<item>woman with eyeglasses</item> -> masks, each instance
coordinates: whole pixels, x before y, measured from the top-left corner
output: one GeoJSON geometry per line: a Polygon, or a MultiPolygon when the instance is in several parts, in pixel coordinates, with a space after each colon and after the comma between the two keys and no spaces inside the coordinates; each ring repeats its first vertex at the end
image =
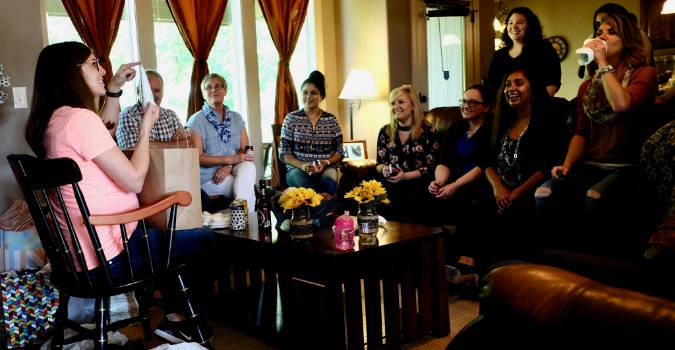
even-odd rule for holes
{"type": "Polygon", "coordinates": [[[440,150],[440,140],[437,131],[424,116],[422,104],[417,91],[411,85],[402,85],[390,91],[389,100],[391,107],[390,122],[380,129],[377,142],[377,162],[376,171],[383,177],[390,204],[381,207],[381,214],[388,219],[400,221],[406,221],[427,222],[433,218],[433,213],[430,209],[432,197],[427,189],[429,183],[433,178],[433,172],[437,163],[440,150]]]}
{"type": "MultiPolygon", "coordinates": [[[[253,155],[245,153],[245,147],[250,145],[245,122],[241,115],[224,104],[224,99],[227,94],[227,83],[224,77],[215,73],[209,73],[201,81],[202,94],[205,100],[201,110],[193,114],[188,120],[186,125],[189,130],[191,142],[199,151],[200,177],[201,189],[208,197],[219,196],[230,198],[241,198],[247,200],[249,213],[254,211],[256,202],[255,185],[257,178],[253,155]]],[[[208,201],[204,200],[204,206],[210,208],[208,201]]]]}
{"type": "Polygon", "coordinates": [[[343,145],[343,136],[340,125],[335,115],[321,109],[320,103],[326,96],[324,75],[318,71],[313,71],[301,84],[302,108],[292,112],[285,116],[281,130],[281,153],[287,170],[286,181],[289,187],[300,187],[311,188],[323,195],[326,200],[332,199],[336,194],[338,174],[335,166],[342,160],[344,154],[343,145]]]}
{"type": "Polygon", "coordinates": [[[493,93],[486,85],[476,84],[466,89],[459,101],[462,119],[454,122],[443,138],[439,163],[435,169],[435,178],[429,185],[428,191],[438,199],[435,203],[439,224],[457,226],[457,233],[446,241],[446,258],[449,264],[446,268],[448,282],[456,283],[473,271],[475,253],[472,249],[478,244],[474,240],[476,236],[469,234],[463,225],[477,218],[471,214],[482,212],[476,206],[484,206],[489,198],[489,186],[483,175],[483,169],[479,166],[481,158],[490,157],[490,134],[491,130],[493,93]]]}
{"type": "MultiPolygon", "coordinates": [[[[483,156],[489,149],[489,136],[491,124],[492,93],[486,85],[475,84],[465,90],[462,97],[459,101],[462,119],[453,124],[443,139],[439,162],[435,169],[435,178],[429,185],[429,192],[440,199],[454,198],[458,191],[462,191],[481,178],[483,173],[481,168],[477,166],[476,158],[483,156]]],[[[474,192],[468,189],[469,193],[474,192]]]]}
{"type": "MultiPolygon", "coordinates": [[[[159,107],[152,103],[146,104],[146,112],[139,128],[138,142],[130,159],[121,151],[95,111],[95,97],[118,98],[124,83],[133,79],[136,73],[134,69],[140,62],[123,64],[113,78],[107,88],[104,84],[105,71],[90,48],[80,42],[63,42],[46,46],[40,53],[36,65],[31,108],[25,131],[26,140],[38,158],[50,159],[64,157],[69,157],[77,163],[82,173],[81,186],[91,215],[100,215],[117,213],[139,208],[138,194],[142,189],[149,166],[149,139],[152,127],[159,118],[159,107]]],[[[174,257],[188,260],[193,268],[186,276],[200,296],[208,295],[209,276],[200,274],[201,269],[196,266],[208,266],[209,253],[215,245],[215,235],[213,231],[200,229],[176,231],[174,257]]],[[[172,281],[160,281],[165,316],[155,332],[171,342],[184,342],[187,338],[179,339],[181,333],[198,339],[190,322],[185,321],[185,312],[180,302],[180,296],[172,281]]],[[[114,278],[122,273],[124,258],[120,225],[96,225],[96,231],[114,278]]],[[[89,275],[95,278],[101,274],[93,245],[82,245],[89,275]]],[[[79,210],[70,210],[70,219],[81,242],[89,242],[90,238],[79,210]]],[[[131,250],[142,248],[145,237],[136,222],[125,225],[131,234],[128,242],[131,250]]],[[[168,243],[168,234],[163,230],[149,229],[153,246],[161,247],[168,243]]],[[[69,209],[78,207],[73,191],[63,187],[64,200],[69,209]]],[[[214,332],[204,323],[202,330],[208,340],[214,332]]]]}

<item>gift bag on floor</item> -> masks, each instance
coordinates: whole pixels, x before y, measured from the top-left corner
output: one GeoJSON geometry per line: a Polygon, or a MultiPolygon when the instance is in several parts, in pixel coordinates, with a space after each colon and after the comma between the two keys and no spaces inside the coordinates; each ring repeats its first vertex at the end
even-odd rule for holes
{"type": "Polygon", "coordinates": [[[17,349],[39,344],[46,340],[54,325],[55,314],[59,304],[58,292],[49,279],[49,272],[42,270],[29,270],[21,272],[12,271],[0,273],[0,289],[2,297],[3,315],[3,322],[5,337],[5,345],[7,349],[17,349]]]}
{"type": "Polygon", "coordinates": [[[27,205],[24,200],[14,200],[11,206],[4,213],[0,214],[0,272],[11,271],[16,271],[30,269],[38,269],[44,266],[47,262],[46,254],[42,246],[27,205]]]}
{"type": "Polygon", "coordinates": [[[2,237],[3,263],[4,268],[1,272],[9,271],[34,270],[42,268],[47,262],[46,253],[42,246],[38,235],[35,226],[31,225],[30,227],[3,231],[2,237]]]}
{"type": "MultiPolygon", "coordinates": [[[[152,203],[166,194],[180,190],[188,191],[192,197],[192,203],[188,206],[178,206],[176,225],[177,230],[198,228],[202,227],[202,216],[199,163],[199,153],[197,148],[154,148],[150,150],[150,162],[148,171],[146,175],[142,191],[139,195],[141,205],[152,203]]],[[[166,229],[170,210],[169,208],[163,213],[154,216],[146,220],[154,227],[166,229]]],[[[125,151],[130,158],[130,151],[125,151]]]]}

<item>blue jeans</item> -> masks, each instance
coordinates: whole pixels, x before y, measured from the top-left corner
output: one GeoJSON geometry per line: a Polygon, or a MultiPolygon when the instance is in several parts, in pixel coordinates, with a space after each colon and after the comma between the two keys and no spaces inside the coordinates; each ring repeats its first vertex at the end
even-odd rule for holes
{"type": "Polygon", "coordinates": [[[291,168],[286,175],[286,180],[289,187],[298,187],[311,188],[320,193],[327,193],[335,197],[337,186],[337,169],[327,166],[321,174],[313,174],[311,175],[298,168],[291,168]]]}
{"type": "MultiPolygon", "coordinates": [[[[205,303],[210,297],[213,291],[214,274],[208,273],[215,263],[215,252],[216,240],[215,231],[207,228],[176,230],[172,260],[174,262],[187,262],[187,269],[184,275],[186,282],[191,288],[194,296],[193,300],[205,303]]],[[[162,281],[160,288],[165,306],[165,313],[179,312],[179,295],[176,281],[162,281]]],[[[156,257],[164,257],[168,243],[169,231],[152,228],[148,228],[151,253],[156,257]]],[[[130,251],[133,253],[131,259],[134,270],[142,269],[144,262],[139,251],[145,247],[142,229],[137,228],[129,238],[130,251]]],[[[121,277],[123,272],[123,263],[119,255],[108,261],[113,277],[121,277]]]]}
{"type": "Polygon", "coordinates": [[[646,203],[639,202],[638,178],[638,167],[607,168],[585,163],[569,172],[563,180],[549,180],[540,186],[535,193],[536,209],[541,227],[546,230],[547,246],[551,249],[562,249],[601,255],[624,256],[641,247],[643,238],[639,233],[643,220],[635,220],[643,216],[646,203]]]}

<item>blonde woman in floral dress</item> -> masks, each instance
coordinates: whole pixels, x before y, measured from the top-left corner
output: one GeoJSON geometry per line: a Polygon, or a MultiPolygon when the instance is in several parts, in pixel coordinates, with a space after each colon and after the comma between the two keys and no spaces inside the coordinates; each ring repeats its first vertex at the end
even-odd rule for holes
{"type": "Polygon", "coordinates": [[[425,222],[431,217],[429,209],[432,197],[427,190],[427,186],[433,178],[435,167],[438,161],[440,149],[440,140],[436,129],[425,119],[418,93],[411,85],[402,85],[391,91],[388,97],[392,107],[390,123],[380,129],[377,142],[377,171],[383,182],[387,191],[391,204],[387,206],[382,206],[380,214],[391,220],[425,222]]]}

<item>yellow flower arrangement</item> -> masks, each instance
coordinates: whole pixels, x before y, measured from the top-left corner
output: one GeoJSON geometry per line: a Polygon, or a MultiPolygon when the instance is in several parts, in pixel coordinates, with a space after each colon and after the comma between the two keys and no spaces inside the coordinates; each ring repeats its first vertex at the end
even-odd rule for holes
{"type": "Polygon", "coordinates": [[[363,204],[375,201],[380,203],[389,204],[390,202],[387,197],[386,190],[380,182],[376,180],[371,180],[369,181],[363,180],[360,186],[355,186],[352,190],[345,194],[344,198],[351,198],[358,202],[359,204],[363,204]]]}
{"type": "Polygon", "coordinates": [[[314,207],[319,206],[323,198],[320,194],[316,193],[314,189],[308,188],[300,187],[298,188],[289,188],[283,192],[279,199],[279,203],[283,208],[285,213],[289,209],[293,209],[298,208],[304,205],[314,207]]]}

